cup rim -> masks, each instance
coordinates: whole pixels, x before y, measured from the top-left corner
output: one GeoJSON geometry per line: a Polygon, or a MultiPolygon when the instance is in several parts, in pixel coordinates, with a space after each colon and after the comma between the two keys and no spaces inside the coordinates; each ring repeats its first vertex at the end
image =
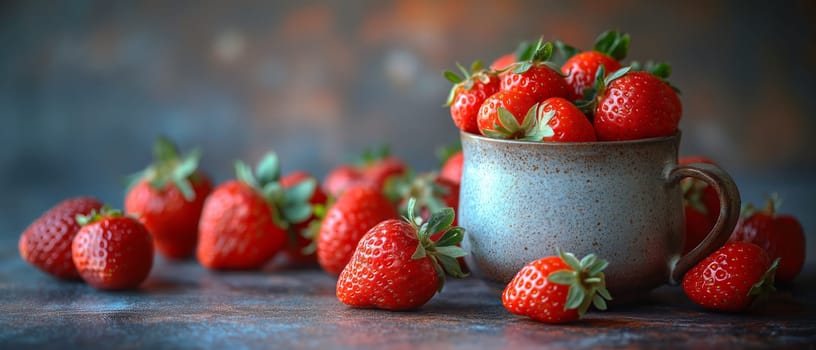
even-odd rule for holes
{"type": "Polygon", "coordinates": [[[616,141],[603,141],[581,142],[565,142],[543,141],[532,141],[509,139],[501,139],[491,138],[481,135],[475,134],[460,130],[460,138],[469,138],[485,142],[505,144],[534,145],[551,146],[555,147],[580,146],[598,146],[607,145],[609,146],[635,144],[645,144],[665,142],[679,139],[682,133],[679,129],[674,135],[639,139],[616,141]]]}

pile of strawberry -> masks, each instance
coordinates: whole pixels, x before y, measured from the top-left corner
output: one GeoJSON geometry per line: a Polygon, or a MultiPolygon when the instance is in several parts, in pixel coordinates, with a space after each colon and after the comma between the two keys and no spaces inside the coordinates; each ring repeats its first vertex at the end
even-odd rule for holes
{"type": "Polygon", "coordinates": [[[444,164],[442,172],[413,173],[401,159],[389,155],[387,148],[365,153],[360,163],[340,165],[328,174],[321,185],[317,178],[305,172],[297,171],[281,176],[279,159],[274,152],[267,153],[254,170],[240,160],[235,165],[236,178],[214,187],[208,176],[197,168],[201,154],[195,151],[183,157],[169,140],[159,138],[154,147],[155,162],[131,178],[124,202],[124,211],[114,210],[93,197],[78,197],[65,200],[44,213],[23,232],[18,248],[24,259],[41,270],[61,279],[82,279],[98,289],[113,290],[137,288],[148,276],[153,264],[154,251],[173,261],[195,256],[202,266],[212,269],[258,270],[281,254],[289,266],[318,265],[329,274],[343,276],[338,283],[338,298],[362,306],[366,300],[379,307],[391,309],[415,308],[423,304],[441,288],[446,272],[457,277],[465,277],[459,260],[465,253],[458,247],[465,231],[456,226],[453,208],[457,207],[462,163],[461,151],[456,151],[444,164]],[[355,280],[362,277],[380,286],[387,284],[394,294],[381,303],[384,294],[368,291],[370,297],[341,288],[345,280],[355,280]],[[361,240],[372,235],[374,248],[362,248],[361,240]],[[393,266],[375,271],[382,276],[372,280],[371,266],[393,266]],[[366,259],[354,257],[360,254],[371,254],[366,259]]]}
{"type": "MultiPolygon", "coordinates": [[[[626,57],[630,40],[627,34],[608,30],[597,37],[593,50],[582,52],[561,42],[545,43],[540,39],[533,45],[522,43],[517,51],[500,57],[485,69],[478,60],[468,69],[456,64],[463,76],[446,70],[443,75],[454,84],[447,101],[454,124],[464,132],[500,139],[513,139],[540,142],[578,142],[617,141],[669,136],[677,133],[682,110],[676,89],[667,82],[671,68],[666,63],[641,65],[635,62],[625,68],[620,62],[626,57]]],[[[743,311],[759,296],[773,291],[774,279],[789,284],[803,268],[805,254],[804,233],[798,221],[789,215],[776,216],[778,200],[770,199],[765,211],[757,211],[749,206],[727,244],[692,268],[683,279],[683,289],[691,300],[712,310],[743,311]]],[[[570,254],[559,252],[558,256],[544,257],[525,266],[504,290],[503,303],[509,311],[545,322],[558,323],[578,319],[591,304],[602,310],[611,297],[606,291],[603,270],[607,263],[591,254],[580,261],[570,254]]],[[[688,179],[683,182],[686,224],[683,254],[695,248],[712,229],[719,215],[720,206],[717,192],[703,181],[688,179]]],[[[713,161],[700,157],[688,157],[680,159],[680,164],[713,161]]]]}
{"type": "Polygon", "coordinates": [[[554,142],[584,142],[630,140],[675,135],[681,116],[682,108],[675,89],[666,81],[670,72],[668,64],[638,64],[622,67],[620,61],[626,57],[630,40],[629,35],[609,30],[598,37],[593,50],[581,52],[570,46],[559,42],[553,44],[540,39],[533,45],[522,44],[517,52],[500,57],[486,70],[478,60],[472,65],[470,71],[459,65],[464,77],[447,70],[444,76],[454,84],[447,101],[454,123],[463,131],[493,138],[554,142]]]}
{"type": "MultiPolygon", "coordinates": [[[[124,201],[124,214],[91,197],[69,198],[45,212],[24,230],[18,245],[22,258],[41,270],[60,279],[82,279],[99,290],[138,289],[153,267],[154,250],[171,260],[195,256],[202,266],[212,269],[259,269],[282,254],[291,265],[316,265],[337,278],[337,299],[350,306],[400,310],[419,308],[442,289],[446,275],[466,277],[460,245],[466,230],[455,225],[463,158],[461,150],[448,151],[440,171],[416,174],[403,161],[383,150],[368,152],[360,163],[338,165],[320,184],[316,177],[300,170],[282,176],[278,156],[270,151],[254,169],[239,160],[235,166],[236,177],[214,187],[208,176],[197,168],[201,155],[195,151],[183,157],[169,140],[159,139],[154,148],[154,163],[132,177],[124,201]]],[[[668,65],[647,64],[644,71],[636,66],[620,68],[629,44],[629,35],[609,31],[598,38],[594,51],[580,52],[560,42],[524,45],[518,54],[504,55],[486,70],[476,63],[464,78],[447,71],[445,75],[456,83],[449,99],[453,120],[464,132],[479,133],[489,137],[562,142],[627,140],[676,134],[681,108],[675,90],[667,83],[668,65]],[[559,66],[547,60],[555,53],[565,61],[559,66]]],[[[757,296],[772,290],[774,278],[790,283],[803,267],[805,243],[801,225],[792,216],[776,215],[778,200],[771,200],[765,211],[747,209],[730,242],[688,272],[682,285],[690,299],[710,309],[736,311],[745,309],[757,296]]],[[[591,254],[579,260],[574,255],[559,251],[557,256],[543,257],[524,266],[503,292],[502,301],[509,311],[545,322],[562,323],[580,318],[592,305],[601,310],[612,297],[605,286],[606,261],[591,254]]],[[[685,251],[694,248],[712,227],[720,209],[716,193],[704,183],[689,179],[683,184],[687,223],[685,251]]]]}

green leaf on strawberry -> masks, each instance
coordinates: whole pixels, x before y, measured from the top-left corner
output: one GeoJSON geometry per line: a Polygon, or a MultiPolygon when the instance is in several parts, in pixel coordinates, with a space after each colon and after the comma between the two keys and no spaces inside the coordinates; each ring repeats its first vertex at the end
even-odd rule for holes
{"type": "Polygon", "coordinates": [[[196,174],[201,156],[200,150],[195,149],[185,156],[182,157],[177,148],[170,140],[165,137],[160,136],[156,140],[153,147],[153,156],[154,162],[150,166],[143,170],[126,178],[127,190],[130,191],[139,181],[146,180],[153,189],[162,190],[166,188],[168,184],[172,184],[176,186],[188,202],[195,200],[195,192],[190,181],[195,179],[196,174]]]}
{"type": "Polygon", "coordinates": [[[616,31],[610,30],[599,35],[594,46],[594,51],[600,52],[608,55],[619,61],[625,58],[628,52],[630,37],[628,34],[616,31]]]}

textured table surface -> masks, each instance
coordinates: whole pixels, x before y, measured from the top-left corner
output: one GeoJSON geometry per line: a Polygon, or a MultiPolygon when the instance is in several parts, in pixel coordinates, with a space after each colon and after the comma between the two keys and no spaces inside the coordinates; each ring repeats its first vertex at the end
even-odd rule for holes
{"type": "Polygon", "coordinates": [[[636,304],[615,307],[606,313],[593,312],[582,322],[564,326],[550,326],[514,316],[505,311],[495,291],[481,281],[473,279],[451,281],[443,292],[418,311],[397,313],[374,310],[350,309],[339,303],[334,296],[335,279],[315,269],[285,270],[272,267],[256,272],[209,272],[193,261],[174,263],[158,259],[150,277],[139,291],[114,293],[97,291],[82,283],[56,281],[30,267],[20,259],[12,242],[5,242],[0,249],[0,348],[38,347],[49,348],[99,347],[144,348],[393,348],[398,349],[429,348],[570,348],[621,347],[766,348],[814,348],[816,343],[816,275],[812,265],[795,286],[779,291],[765,308],[746,314],[718,314],[706,312],[687,301],[678,287],[663,287],[636,304]]]}

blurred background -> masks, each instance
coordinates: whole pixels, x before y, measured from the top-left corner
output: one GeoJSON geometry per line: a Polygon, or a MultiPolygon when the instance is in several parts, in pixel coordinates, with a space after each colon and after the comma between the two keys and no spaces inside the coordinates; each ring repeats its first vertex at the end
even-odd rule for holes
{"type": "Polygon", "coordinates": [[[437,168],[436,148],[457,142],[458,134],[447,109],[441,107],[451,86],[440,72],[477,59],[488,62],[515,49],[518,42],[539,37],[561,40],[589,50],[597,34],[608,29],[620,29],[632,35],[629,59],[670,61],[673,67],[672,83],[681,89],[684,108],[682,154],[707,154],[734,175],[745,201],[761,202],[766,194],[776,190],[785,200],[781,211],[798,215],[809,235],[809,261],[815,261],[816,233],[814,170],[816,166],[816,97],[816,2],[691,1],[658,3],[650,1],[335,1],[78,1],[0,1],[0,213],[0,240],[14,241],[30,221],[63,197],[91,194],[117,206],[122,206],[124,176],[142,169],[151,159],[151,144],[157,135],[167,135],[185,151],[198,146],[204,153],[203,166],[218,182],[230,178],[235,158],[255,163],[267,149],[279,152],[285,172],[301,168],[322,177],[330,168],[371,146],[390,144],[393,153],[421,171],[437,168]]]}

